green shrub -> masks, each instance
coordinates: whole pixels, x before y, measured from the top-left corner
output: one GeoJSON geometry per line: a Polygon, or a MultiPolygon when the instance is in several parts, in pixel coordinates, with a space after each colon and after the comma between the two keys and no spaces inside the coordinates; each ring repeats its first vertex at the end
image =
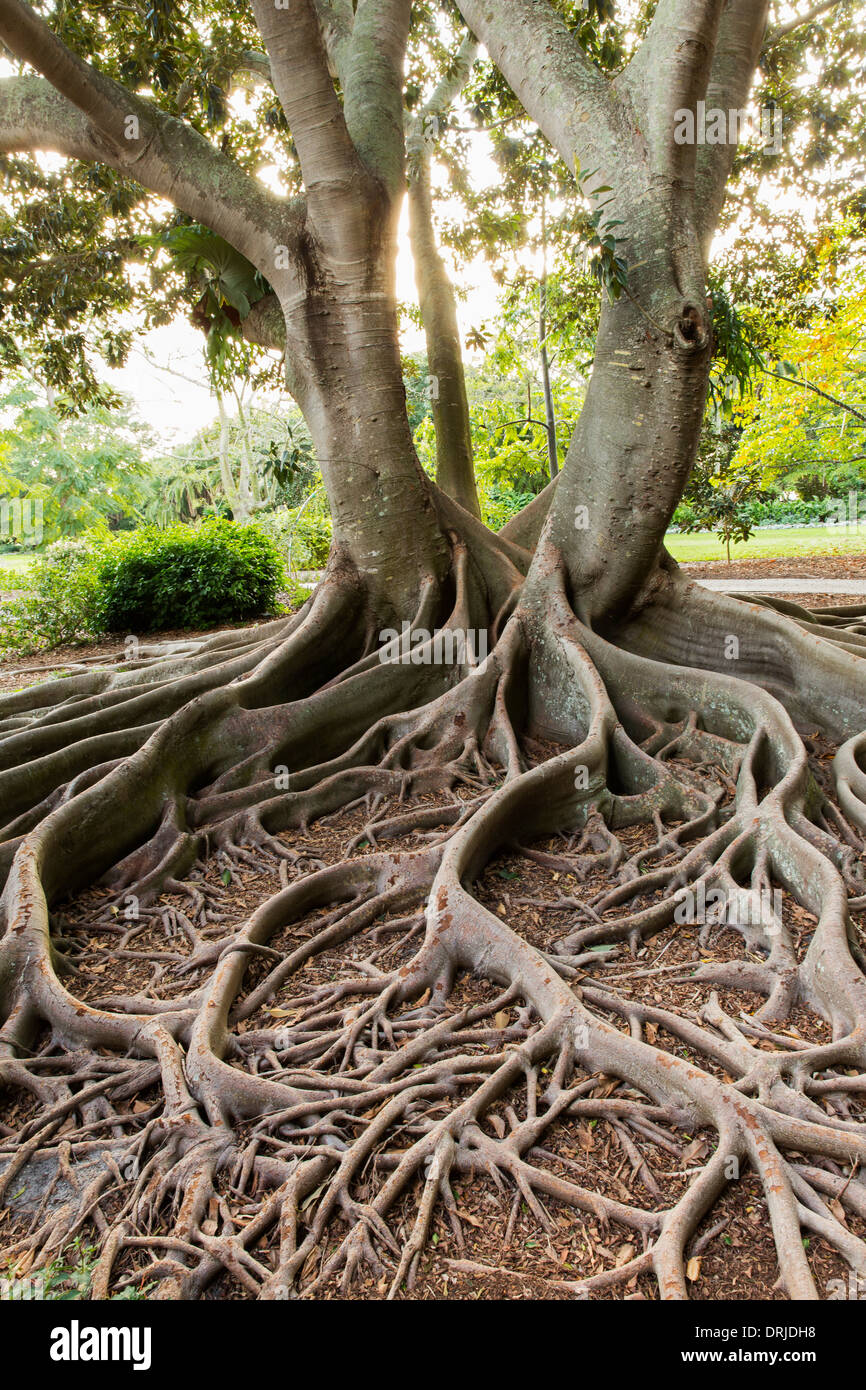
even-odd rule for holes
{"type": "MultiPolygon", "coordinates": [[[[298,521],[297,534],[300,541],[310,558],[311,563],[308,567],[312,569],[320,569],[326,567],[332,539],[332,522],[330,516],[312,516],[301,516],[298,521]]],[[[297,568],[306,568],[298,563],[297,568]]]]}
{"type": "MultiPolygon", "coordinates": [[[[836,520],[848,504],[847,494],[804,500],[798,497],[766,496],[749,498],[742,503],[741,512],[751,526],[808,526],[836,520]]],[[[674,514],[672,528],[681,531],[711,529],[700,524],[700,510],[693,497],[680,502],[674,514]]]]}
{"type": "Polygon", "coordinates": [[[102,616],[105,630],[143,632],[173,627],[202,628],[221,623],[243,621],[273,611],[283,576],[283,564],[276,544],[256,527],[218,519],[196,526],[176,525],[166,529],[144,528],[115,540],[107,549],[97,571],[102,592],[102,616]]]}
{"type": "Polygon", "coordinates": [[[88,537],[79,539],[55,542],[35,561],[27,575],[17,577],[24,580],[20,593],[0,609],[0,646],[21,652],[73,642],[97,635],[103,628],[100,606],[100,588],[98,569],[104,543],[100,538],[88,537]]]}
{"type": "MultiPolygon", "coordinates": [[[[98,1249],[93,1245],[85,1244],[81,1237],[77,1237],[42,1268],[26,1276],[18,1276],[14,1266],[7,1266],[3,1277],[13,1282],[17,1279],[32,1292],[22,1293],[22,1298],[28,1301],[35,1299],[49,1301],[84,1301],[91,1297],[93,1278],[98,1259],[98,1249]]],[[[121,1292],[110,1296],[112,1301],[142,1301],[155,1286],[154,1281],[137,1285],[130,1284],[121,1292]]]]}
{"type": "Polygon", "coordinates": [[[23,590],[29,587],[28,575],[26,571],[3,568],[0,561],[0,592],[10,592],[23,590]]]}
{"type": "Polygon", "coordinates": [[[145,632],[176,627],[204,628],[223,623],[240,622],[274,611],[285,573],[277,544],[255,527],[216,519],[199,526],[177,525],[166,530],[148,528],[124,534],[91,533],[80,539],[55,543],[33,564],[23,590],[0,608],[0,647],[24,653],[46,647],[86,640],[107,632],[145,632]]]}
{"type": "Polygon", "coordinates": [[[488,527],[494,531],[499,531],[528,504],[534,500],[535,493],[514,489],[497,482],[489,483],[479,479],[478,488],[483,520],[488,527]]]}

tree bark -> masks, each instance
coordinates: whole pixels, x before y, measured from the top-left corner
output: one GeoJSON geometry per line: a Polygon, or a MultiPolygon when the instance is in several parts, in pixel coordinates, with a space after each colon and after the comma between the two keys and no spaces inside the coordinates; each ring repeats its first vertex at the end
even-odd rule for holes
{"type": "Polygon", "coordinates": [[[547,522],[547,534],[565,558],[575,602],[586,620],[602,625],[617,623],[637,601],[660,560],[664,536],[693,464],[703,419],[711,353],[706,312],[695,307],[696,338],[688,340],[663,330],[648,319],[658,300],[647,283],[633,276],[637,294],[603,306],[595,359],[586,399],[561,472],[547,522]]]}
{"type": "Polygon", "coordinates": [[[410,233],[421,317],[426,337],[431,406],[436,434],[437,482],[443,490],[474,516],[480,519],[481,513],[475,478],[470,419],[454,292],[436,242],[432,213],[429,156],[423,151],[418,157],[409,179],[410,233]]]}
{"type": "Polygon", "coordinates": [[[767,0],[660,0],[640,50],[612,84],[593,66],[551,7],[525,0],[491,8],[477,0],[460,0],[461,12],[526,107],[571,169],[593,168],[580,187],[596,204],[602,232],[608,220],[617,227],[617,251],[628,267],[628,284],[618,301],[603,306],[592,378],[545,526],[545,556],[552,545],[564,560],[575,608],[585,621],[613,630],[652,589],[663,552],[663,537],[694,461],[704,412],[711,353],[711,327],[705,290],[708,250],[734,151],[674,142],[675,111],[708,96],[745,99],[766,23],[767,0]],[[594,190],[613,190],[603,213],[594,190]]]}

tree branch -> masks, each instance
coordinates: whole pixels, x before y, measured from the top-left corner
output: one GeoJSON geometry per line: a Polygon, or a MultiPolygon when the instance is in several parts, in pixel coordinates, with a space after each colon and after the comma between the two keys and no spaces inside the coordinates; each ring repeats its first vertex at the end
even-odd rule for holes
{"type": "Polygon", "coordinates": [[[602,168],[608,176],[618,166],[617,150],[634,139],[630,125],[603,76],[588,59],[559,16],[545,0],[508,0],[508,4],[479,0],[458,0],[458,7],[470,28],[484,45],[526,110],[574,173],[577,166],[602,168]]]}
{"type": "Polygon", "coordinates": [[[764,367],[763,371],[767,375],[795,387],[804,387],[850,414],[866,425],[866,415],[860,409],[824,390],[803,377],[790,377],[764,367]]]}
{"type": "Polygon", "coordinates": [[[328,214],[333,212],[334,199],[345,193],[346,184],[360,173],[361,168],[329,70],[328,58],[314,0],[294,0],[291,10],[277,9],[272,0],[252,0],[252,8],[268,54],[275,88],[283,109],[297,150],[311,211],[321,211],[320,226],[325,227],[328,214]]]}
{"type": "MultiPolygon", "coordinates": [[[[730,0],[720,23],[718,40],[707,90],[707,107],[726,111],[745,109],[766,29],[769,0],[730,0]]],[[[703,238],[706,245],[714,233],[724,201],[726,186],[736,153],[736,144],[702,145],[698,148],[696,178],[697,201],[703,238]]]]}
{"type": "MultiPolygon", "coordinates": [[[[406,150],[411,164],[425,156],[430,135],[430,125],[447,111],[465,86],[478,55],[479,45],[473,34],[467,33],[456,53],[449,69],[443,76],[424,105],[417,111],[406,119],[406,150]]],[[[410,183],[412,176],[412,171],[410,166],[410,183]]]]}
{"type": "Polygon", "coordinates": [[[273,245],[287,240],[286,204],[272,195],[187,124],[160,111],[156,106],[132,93],[72,53],[23,0],[0,0],[0,40],[19,58],[42,73],[47,82],[27,77],[0,80],[0,146],[4,151],[46,149],[80,159],[105,163],[167,199],[226,239],[273,280],[273,245]]]}
{"type": "Polygon", "coordinates": [[[240,331],[245,341],[269,350],[286,352],[287,342],[285,318],[277,296],[273,294],[267,294],[252,306],[250,312],[240,325],[240,331]]]}
{"type": "Polygon", "coordinates": [[[404,144],[403,67],[409,31],[411,0],[359,0],[344,75],[344,107],[347,126],[356,148],[368,170],[385,185],[394,198],[403,190],[404,144]]]}
{"type": "Polygon", "coordinates": [[[443,115],[450,107],[462,91],[467,82],[478,56],[479,43],[473,34],[467,33],[461,43],[448,70],[443,76],[418,114],[416,118],[423,125],[431,119],[443,115]]]}
{"type": "Polygon", "coordinates": [[[767,48],[772,46],[781,39],[797,29],[811,22],[826,12],[835,8],[840,4],[842,0],[823,0],[823,2],[814,5],[805,13],[773,27],[767,31],[764,47],[767,48]]]}
{"type": "Polygon", "coordinates": [[[343,83],[344,68],[354,22],[354,10],[351,0],[315,0],[320,28],[332,72],[343,83]]]}
{"type": "Polygon", "coordinates": [[[660,0],[644,39],[621,80],[643,118],[650,166],[653,176],[667,176],[693,185],[696,156],[695,144],[677,144],[674,139],[676,111],[694,110],[697,102],[705,97],[710,76],[724,0],[660,0]]]}

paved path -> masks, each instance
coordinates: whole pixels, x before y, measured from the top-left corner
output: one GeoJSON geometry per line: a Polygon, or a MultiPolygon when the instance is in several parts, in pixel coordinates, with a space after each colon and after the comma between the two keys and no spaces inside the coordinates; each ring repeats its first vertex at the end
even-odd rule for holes
{"type": "Polygon", "coordinates": [[[800,578],[746,578],[714,579],[701,578],[696,581],[706,588],[732,593],[781,594],[829,594],[866,596],[866,575],[862,580],[806,577],[800,578]]]}
{"type": "MultiPolygon", "coordinates": [[[[709,589],[733,593],[804,594],[849,595],[866,597],[866,574],[862,580],[806,577],[768,578],[732,578],[728,579],[700,578],[695,581],[709,589]]],[[[298,571],[296,577],[302,586],[311,589],[318,583],[324,571],[298,571]]],[[[682,571],[688,576],[688,570],[682,571]]]]}

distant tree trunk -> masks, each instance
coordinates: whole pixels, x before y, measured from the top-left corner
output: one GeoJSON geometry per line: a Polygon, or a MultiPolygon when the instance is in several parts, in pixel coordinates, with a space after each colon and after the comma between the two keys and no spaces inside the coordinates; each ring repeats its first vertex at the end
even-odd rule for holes
{"type": "Polygon", "coordinates": [[[559,471],[555,411],[551,388],[548,353],[546,344],[547,326],[547,280],[545,275],[540,282],[539,293],[539,340],[547,438],[549,470],[551,481],[555,479],[559,471]]]}
{"type": "Polygon", "coordinates": [[[231,468],[231,425],[222,392],[218,390],[216,394],[220,425],[217,453],[223,492],[235,520],[246,521],[248,517],[231,468]]]}
{"type": "Polygon", "coordinates": [[[440,487],[476,518],[481,516],[475,477],[470,419],[454,292],[445,265],[437,247],[432,212],[429,155],[420,153],[409,179],[410,232],[421,316],[426,338],[431,405],[436,435],[437,481],[440,487]]]}
{"type": "Polygon", "coordinates": [[[555,479],[559,471],[556,420],[550,380],[550,367],[547,343],[548,328],[547,275],[547,239],[546,198],[542,195],[541,212],[541,229],[543,262],[539,290],[539,331],[538,331],[547,436],[549,471],[551,482],[555,479]]]}

